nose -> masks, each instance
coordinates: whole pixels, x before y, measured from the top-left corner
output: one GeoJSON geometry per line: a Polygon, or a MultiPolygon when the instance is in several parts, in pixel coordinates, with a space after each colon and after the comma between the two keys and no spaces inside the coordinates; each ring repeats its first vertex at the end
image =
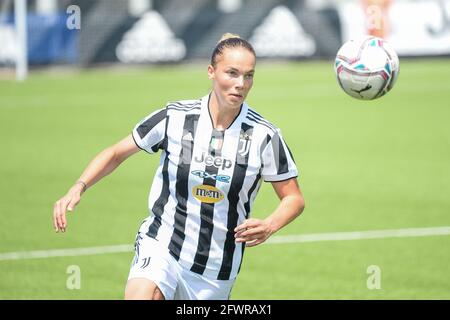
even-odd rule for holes
{"type": "Polygon", "coordinates": [[[236,88],[243,88],[244,86],[244,77],[245,76],[241,75],[240,76],[236,78],[236,82],[235,84],[236,88]]]}

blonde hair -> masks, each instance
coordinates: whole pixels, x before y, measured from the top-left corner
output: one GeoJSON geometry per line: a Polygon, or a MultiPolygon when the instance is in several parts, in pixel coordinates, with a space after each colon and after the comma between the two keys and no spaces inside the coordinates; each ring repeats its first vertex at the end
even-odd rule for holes
{"type": "Polygon", "coordinates": [[[241,38],[238,34],[228,33],[224,33],[220,39],[217,43],[218,44],[223,41],[228,39],[235,38],[241,39],[241,38]]]}
{"type": "Polygon", "coordinates": [[[247,41],[241,38],[239,35],[231,33],[224,33],[218,42],[212,54],[211,59],[211,64],[214,68],[217,63],[217,57],[223,55],[224,49],[228,48],[232,48],[241,47],[246,49],[252,53],[256,58],[256,54],[251,44],[247,41]]]}

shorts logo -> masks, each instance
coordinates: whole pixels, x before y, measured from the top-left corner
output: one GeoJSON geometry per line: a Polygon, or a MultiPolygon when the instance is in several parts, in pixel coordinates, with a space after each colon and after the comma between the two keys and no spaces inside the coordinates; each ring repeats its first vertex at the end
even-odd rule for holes
{"type": "Polygon", "coordinates": [[[143,262],[140,268],[143,269],[147,267],[149,265],[150,261],[150,259],[152,258],[148,257],[143,259],[142,258],[143,262]]]}
{"type": "Polygon", "coordinates": [[[199,177],[203,179],[208,178],[214,179],[214,180],[226,183],[229,183],[231,177],[226,175],[210,174],[204,171],[198,170],[196,170],[191,172],[191,174],[192,174],[199,177]]]}
{"type": "Polygon", "coordinates": [[[207,185],[196,185],[192,190],[192,192],[195,198],[200,201],[206,203],[215,203],[220,201],[224,199],[224,195],[220,190],[213,186],[207,185]]]}

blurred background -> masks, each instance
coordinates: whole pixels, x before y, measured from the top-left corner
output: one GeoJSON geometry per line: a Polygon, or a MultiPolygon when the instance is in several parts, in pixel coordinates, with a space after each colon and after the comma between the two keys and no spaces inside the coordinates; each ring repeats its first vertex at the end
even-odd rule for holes
{"type": "Polygon", "coordinates": [[[0,8],[0,66],[13,66],[22,47],[15,31],[15,21],[22,23],[20,10],[14,10],[20,2],[25,3],[26,19],[27,61],[32,66],[65,65],[83,67],[106,63],[139,64],[178,62],[209,58],[213,47],[225,31],[239,34],[252,43],[261,58],[304,59],[333,57],[342,43],[351,38],[364,34],[373,34],[392,42],[400,56],[433,56],[450,54],[449,14],[449,1],[441,0],[264,0],[80,0],[32,0],[26,1],[2,0],[0,8]]]}
{"type": "MultiPolygon", "coordinates": [[[[248,98],[250,105],[281,129],[300,170],[299,182],[306,200],[306,210],[300,217],[276,234],[271,242],[246,250],[240,274],[231,295],[231,299],[450,299],[450,167],[450,86],[450,0],[58,0],[0,0],[0,217],[0,299],[121,299],[132,259],[135,234],[141,222],[148,214],[147,197],[159,157],[140,153],[128,160],[110,176],[88,190],[76,210],[68,216],[68,232],[56,235],[52,225],[53,204],[69,189],[95,154],[129,134],[137,122],[169,101],[200,98],[210,90],[206,69],[213,49],[224,32],[236,33],[253,43],[258,59],[254,86],[248,98]],[[359,101],[348,96],[338,87],[333,68],[335,54],[346,40],[366,34],[376,35],[390,42],[400,57],[400,75],[392,91],[375,101],[359,101]]],[[[253,217],[267,217],[279,202],[269,184],[264,184],[254,204],[253,217]]]]}

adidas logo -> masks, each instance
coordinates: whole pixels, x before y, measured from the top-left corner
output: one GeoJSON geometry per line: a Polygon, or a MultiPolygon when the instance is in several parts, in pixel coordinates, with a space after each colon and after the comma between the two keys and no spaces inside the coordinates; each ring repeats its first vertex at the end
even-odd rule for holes
{"type": "Polygon", "coordinates": [[[164,19],[157,11],[149,11],[142,16],[140,20],[135,23],[132,28],[125,33],[121,41],[116,48],[116,55],[119,61],[126,63],[161,62],[174,61],[178,61],[184,58],[186,54],[186,48],[182,40],[176,38],[164,19]]]}
{"type": "Polygon", "coordinates": [[[315,40],[305,32],[297,18],[287,7],[281,5],[274,8],[264,20],[261,25],[256,28],[250,40],[258,56],[269,57],[291,57],[310,56],[314,54],[316,50],[315,40]]]}

